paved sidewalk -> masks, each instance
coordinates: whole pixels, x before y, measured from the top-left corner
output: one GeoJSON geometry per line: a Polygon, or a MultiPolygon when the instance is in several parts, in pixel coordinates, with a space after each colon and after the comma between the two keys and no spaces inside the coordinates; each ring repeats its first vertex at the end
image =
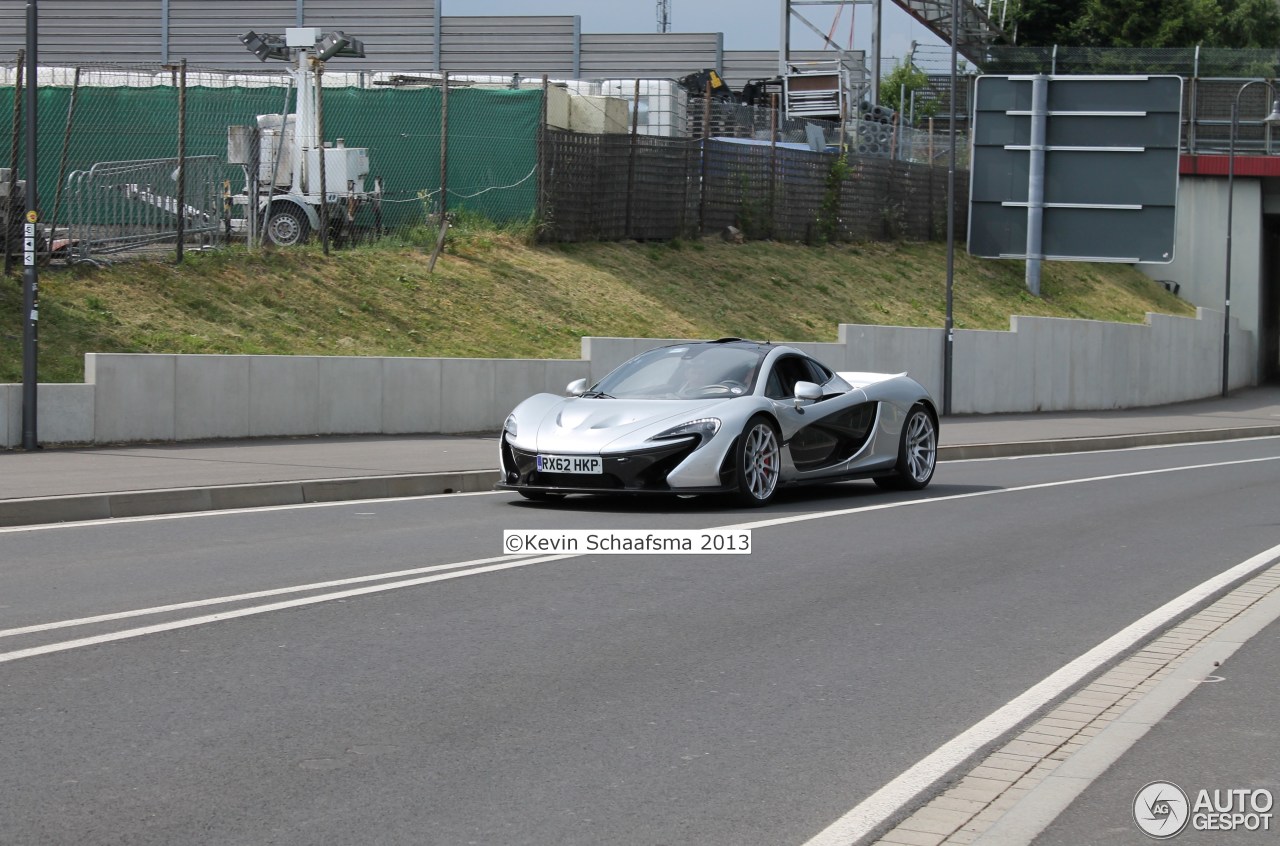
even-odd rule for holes
{"type": "MultiPolygon", "coordinates": [[[[487,490],[497,481],[496,437],[382,436],[245,440],[138,446],[45,449],[36,452],[0,451],[0,526],[268,505],[487,490]]],[[[945,418],[941,428],[941,460],[1113,448],[1280,433],[1280,387],[1243,391],[1232,397],[1146,409],[1103,412],[966,416],[945,418]]]]}

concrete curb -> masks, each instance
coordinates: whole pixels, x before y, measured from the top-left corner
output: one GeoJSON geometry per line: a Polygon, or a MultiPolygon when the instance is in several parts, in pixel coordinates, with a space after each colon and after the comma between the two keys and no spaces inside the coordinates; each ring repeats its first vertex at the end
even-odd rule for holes
{"type": "Polygon", "coordinates": [[[165,514],[370,499],[420,496],[490,490],[498,480],[498,470],[481,470],[417,474],[375,476],[120,492],[0,500],[0,527],[7,527],[165,514]]]}
{"type": "MultiPolygon", "coordinates": [[[[358,477],[132,491],[0,500],[0,527],[9,527],[178,513],[372,499],[421,496],[490,490],[500,477],[497,469],[358,477]]],[[[1280,425],[1258,426],[1014,442],[939,446],[939,460],[948,461],[1069,453],[1280,435],[1280,425]]]]}

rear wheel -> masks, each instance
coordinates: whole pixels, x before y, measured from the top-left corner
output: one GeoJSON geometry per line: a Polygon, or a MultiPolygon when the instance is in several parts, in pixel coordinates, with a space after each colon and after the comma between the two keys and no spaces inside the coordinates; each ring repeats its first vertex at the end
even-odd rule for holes
{"type": "Polygon", "coordinates": [[[735,447],[735,465],[738,489],[734,497],[739,505],[758,507],[766,505],[774,496],[780,476],[781,458],[779,437],[775,425],[765,416],[757,416],[749,420],[735,447]]]}
{"type": "Polygon", "coordinates": [[[303,210],[293,203],[285,202],[272,205],[265,231],[268,240],[278,246],[293,246],[303,242],[311,232],[308,220],[303,210]]]}
{"type": "Polygon", "coordinates": [[[936,424],[932,415],[923,405],[917,404],[911,408],[904,423],[894,475],[874,478],[875,483],[882,488],[898,490],[921,490],[930,483],[936,467],[938,438],[936,424]]]}

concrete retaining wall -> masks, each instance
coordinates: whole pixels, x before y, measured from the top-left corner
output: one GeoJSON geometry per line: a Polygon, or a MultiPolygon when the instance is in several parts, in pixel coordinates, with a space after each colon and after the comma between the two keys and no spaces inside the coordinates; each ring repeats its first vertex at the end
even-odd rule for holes
{"type": "MultiPolygon", "coordinates": [[[[244,356],[87,354],[86,378],[98,399],[91,410],[94,438],[99,443],[340,434],[460,433],[497,430],[516,401],[543,390],[561,392],[569,382],[588,376],[588,362],[567,360],[437,359],[300,356],[244,356]]],[[[41,440],[52,442],[41,423],[41,440]]]]}
{"type": "MultiPolygon", "coordinates": [[[[51,384],[39,384],[37,399],[38,408],[37,433],[41,443],[56,444],[94,443],[94,420],[95,390],[91,384],[51,384]]],[[[0,385],[0,449],[20,446],[22,442],[22,385],[0,385]]]]}
{"type": "MultiPolygon", "coordinates": [[[[678,339],[583,338],[583,360],[556,360],[87,354],[85,385],[40,385],[39,437],[42,443],[107,443],[277,436],[491,432],[498,430],[512,407],[527,396],[544,391],[559,393],[574,379],[597,380],[630,356],[678,339]]],[[[1220,389],[1222,314],[1201,309],[1195,319],[1149,315],[1145,326],[1047,318],[1014,317],[1009,332],[958,330],[955,336],[953,410],[957,413],[1093,410],[1156,405],[1216,395],[1220,389]]],[[[837,343],[795,343],[835,369],[909,373],[940,399],[942,389],[943,329],[840,325],[837,343]]],[[[1232,322],[1232,387],[1257,383],[1254,336],[1232,322]]],[[[0,447],[21,444],[21,385],[0,385],[0,447]]]]}
{"type": "MultiPolygon", "coordinates": [[[[987,413],[1090,410],[1159,405],[1216,395],[1221,387],[1222,313],[1199,308],[1194,319],[1148,313],[1145,325],[1054,318],[1012,317],[1010,331],[956,330],[954,356],[953,409],[954,413],[987,413]]],[[[941,328],[841,324],[837,343],[793,343],[836,370],[908,373],[941,400],[945,333],[941,328]]],[[[583,338],[583,357],[590,360],[593,381],[633,355],[679,339],[583,338]]],[[[1253,335],[1241,329],[1233,317],[1231,387],[1236,388],[1257,384],[1256,352],[1253,335]]]]}

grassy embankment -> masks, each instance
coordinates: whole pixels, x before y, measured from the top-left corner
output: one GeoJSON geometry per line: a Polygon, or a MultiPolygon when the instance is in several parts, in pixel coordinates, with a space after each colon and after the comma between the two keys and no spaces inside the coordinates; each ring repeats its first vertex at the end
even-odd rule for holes
{"type": "MultiPolygon", "coordinates": [[[[426,272],[430,238],[408,236],[324,256],[318,246],[250,254],[241,249],[190,255],[181,267],[169,260],[121,262],[110,267],[48,268],[41,273],[40,380],[80,381],[84,352],[129,352],[578,358],[581,336],[741,337],[796,341],[835,341],[838,322],[933,326],[944,323],[944,244],[874,243],[817,247],[761,242],[734,245],[714,239],[653,244],[530,245],[524,234],[462,224],[455,229],[433,276],[426,272]]],[[[960,247],[956,263],[955,310],[957,328],[1007,329],[1010,314],[1140,322],[1147,310],[1188,316],[1194,310],[1130,267],[1046,262],[1040,300],[1025,292],[1022,262],[972,259],[960,247]]],[[[21,381],[20,275],[0,282],[0,383],[21,381]]]]}

